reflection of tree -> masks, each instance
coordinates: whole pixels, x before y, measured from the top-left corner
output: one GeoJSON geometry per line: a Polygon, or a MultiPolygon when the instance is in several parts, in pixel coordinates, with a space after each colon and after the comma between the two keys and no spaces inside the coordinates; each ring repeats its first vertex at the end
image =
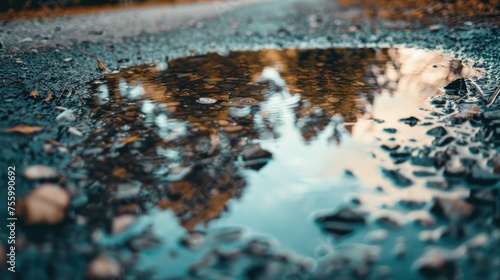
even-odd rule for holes
{"type": "MultiPolygon", "coordinates": [[[[300,50],[245,52],[234,52],[225,57],[214,54],[170,61],[168,70],[160,71],[155,67],[142,66],[106,76],[105,83],[97,88],[107,91],[110,99],[107,103],[96,96],[97,103],[103,105],[94,107],[95,130],[86,144],[87,148],[101,147],[100,156],[89,155],[85,158],[96,179],[106,186],[105,191],[114,191],[119,182],[141,182],[143,189],[151,189],[150,195],[140,199],[139,203],[153,201],[163,209],[172,209],[179,218],[182,225],[191,230],[201,222],[207,222],[220,216],[230,198],[239,198],[246,181],[239,175],[236,159],[253,139],[268,135],[279,138],[280,114],[293,114],[291,128],[299,132],[306,142],[315,137],[325,128],[334,113],[341,114],[347,122],[354,122],[362,115],[366,105],[358,100],[366,96],[375,109],[370,117],[384,118],[380,114],[395,111],[387,108],[377,112],[378,93],[382,87],[414,109],[421,103],[413,104],[414,100],[427,100],[423,97],[437,94],[438,88],[467,73],[468,69],[435,53],[410,50],[350,50],[334,49],[330,50],[300,50]],[[248,104],[235,104],[247,109],[242,116],[235,116],[231,101],[236,99],[254,100],[248,104]],[[266,71],[277,76],[277,80],[261,78],[266,71]],[[201,104],[199,98],[213,98],[215,103],[201,104]],[[282,94],[281,98],[270,100],[271,96],[282,94]],[[273,106],[284,107],[273,113],[273,106]],[[299,102],[285,104],[295,99],[299,102]],[[288,89],[279,88],[283,83],[288,89]]],[[[370,134],[364,134],[365,139],[375,137],[370,134]]]]}

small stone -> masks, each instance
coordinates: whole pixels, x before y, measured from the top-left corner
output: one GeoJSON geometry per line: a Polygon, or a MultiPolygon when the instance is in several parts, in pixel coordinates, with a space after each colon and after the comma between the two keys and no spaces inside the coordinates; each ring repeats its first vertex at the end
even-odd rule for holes
{"type": "Polygon", "coordinates": [[[449,137],[444,137],[432,143],[434,144],[434,145],[439,147],[443,147],[451,143],[455,140],[455,138],[451,136],[447,136],[449,137]]]}
{"type": "Polygon", "coordinates": [[[128,215],[122,215],[114,218],[112,223],[112,227],[111,230],[113,234],[117,234],[122,232],[131,226],[136,220],[136,216],[127,214],[128,215]]]}
{"type": "Polygon", "coordinates": [[[400,259],[405,257],[407,253],[407,249],[406,245],[402,242],[398,242],[395,246],[393,250],[393,253],[396,258],[400,259]]]}
{"type": "Polygon", "coordinates": [[[387,133],[392,134],[396,133],[398,131],[394,128],[384,128],[383,131],[387,133]]]}
{"type": "Polygon", "coordinates": [[[20,217],[21,216],[27,225],[42,224],[58,224],[65,218],[66,212],[70,202],[70,195],[65,189],[53,184],[43,184],[31,192],[20,200],[17,210],[20,217]]]}
{"type": "Polygon", "coordinates": [[[74,135],[81,137],[83,136],[82,132],[81,132],[77,129],[73,127],[68,127],[68,132],[74,135]]]}
{"type": "Polygon", "coordinates": [[[398,170],[390,170],[383,168],[382,169],[382,173],[387,177],[395,184],[398,186],[403,187],[408,187],[412,185],[413,183],[414,182],[410,179],[401,174],[398,170]]]}
{"type": "Polygon", "coordinates": [[[200,232],[190,232],[180,240],[181,244],[186,247],[190,249],[196,249],[202,246],[205,242],[205,234],[200,232]]]}
{"type": "Polygon", "coordinates": [[[442,27],[441,25],[437,24],[429,26],[429,31],[434,32],[435,32],[441,29],[442,27]]]}
{"type": "Polygon", "coordinates": [[[471,171],[467,176],[466,178],[468,183],[472,184],[481,185],[492,185],[497,183],[500,182],[500,174],[493,173],[488,171],[484,170],[478,166],[474,166],[471,171]]]}
{"type": "Polygon", "coordinates": [[[370,242],[381,242],[387,239],[388,235],[389,235],[388,231],[384,229],[377,229],[379,230],[374,230],[368,233],[365,237],[366,240],[370,242]]]}
{"type": "Polygon", "coordinates": [[[426,277],[441,277],[444,279],[456,279],[458,272],[454,259],[451,257],[437,252],[433,252],[425,255],[414,263],[414,265],[421,274],[426,277]]]}
{"type": "Polygon", "coordinates": [[[431,227],[435,225],[436,223],[435,219],[428,213],[430,212],[425,211],[421,210],[423,211],[413,211],[408,214],[407,215],[408,218],[421,226],[426,227],[431,227]]]}
{"type": "Polygon", "coordinates": [[[243,126],[239,125],[234,125],[236,126],[228,126],[224,127],[224,131],[228,133],[234,133],[239,132],[243,130],[243,126]]]}
{"type": "Polygon", "coordinates": [[[464,201],[460,200],[456,198],[435,198],[431,204],[430,212],[440,217],[452,220],[459,220],[469,218],[473,215],[475,210],[474,206],[464,201]]]}
{"type": "Polygon", "coordinates": [[[245,147],[242,152],[243,161],[244,160],[245,162],[245,166],[255,170],[259,170],[268,163],[268,161],[272,158],[272,154],[269,152],[261,148],[261,146],[257,144],[256,144],[245,147]]]}
{"type": "Polygon", "coordinates": [[[56,117],[56,121],[63,123],[68,123],[72,122],[76,120],[76,117],[73,111],[74,110],[65,110],[56,117]]]}
{"type": "Polygon", "coordinates": [[[374,218],[375,216],[375,221],[390,228],[398,228],[402,227],[405,223],[406,219],[405,220],[405,216],[398,212],[390,210],[380,210],[377,212],[373,213],[374,218]]]}
{"type": "Polygon", "coordinates": [[[441,126],[430,129],[425,133],[428,135],[433,136],[437,138],[440,138],[447,134],[447,132],[445,128],[441,126]]]}
{"type": "Polygon", "coordinates": [[[31,165],[33,166],[28,166],[24,171],[24,173],[23,173],[25,177],[31,180],[48,179],[53,179],[58,177],[58,172],[54,170],[54,169],[47,166],[39,165],[31,165]]]}
{"type": "Polygon", "coordinates": [[[412,127],[418,124],[419,120],[419,119],[414,117],[410,117],[408,118],[404,118],[399,120],[399,121],[404,123],[412,127]]]}
{"type": "Polygon", "coordinates": [[[132,184],[126,183],[122,183],[124,184],[118,184],[115,194],[113,196],[114,199],[119,200],[127,199],[135,197],[139,194],[140,190],[140,187],[132,184]]]}
{"type": "Polygon", "coordinates": [[[66,62],[70,62],[74,59],[72,58],[64,58],[63,61],[66,62]]]}
{"type": "Polygon", "coordinates": [[[98,256],[91,262],[87,270],[87,277],[91,279],[119,279],[123,276],[121,267],[118,261],[110,257],[104,256],[98,256]]]}
{"type": "Polygon", "coordinates": [[[212,98],[202,97],[197,100],[198,103],[203,104],[213,104],[217,102],[218,101],[212,98]]]}
{"type": "Polygon", "coordinates": [[[357,226],[365,224],[366,220],[364,216],[356,210],[348,207],[343,207],[334,213],[334,214],[317,217],[316,220],[322,227],[326,231],[342,236],[351,233],[357,226]]]}

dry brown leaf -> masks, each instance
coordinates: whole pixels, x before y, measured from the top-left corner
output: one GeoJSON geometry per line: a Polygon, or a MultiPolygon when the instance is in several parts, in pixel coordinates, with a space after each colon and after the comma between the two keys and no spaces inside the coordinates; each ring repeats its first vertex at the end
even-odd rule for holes
{"type": "Polygon", "coordinates": [[[54,93],[53,91],[50,91],[46,98],[43,100],[42,101],[47,103],[51,103],[49,102],[53,99],[54,93]]]}
{"type": "Polygon", "coordinates": [[[34,89],[29,95],[29,97],[32,97],[36,99],[39,98],[39,94],[37,89],[34,89]]]}
{"type": "Polygon", "coordinates": [[[132,136],[123,140],[122,139],[122,143],[126,145],[134,142],[138,140],[141,137],[138,135],[134,135],[136,136],[132,136]]]}
{"type": "Polygon", "coordinates": [[[103,71],[106,72],[111,72],[109,68],[108,68],[104,65],[102,63],[98,58],[97,62],[98,68],[103,71]]]}
{"type": "Polygon", "coordinates": [[[8,133],[20,133],[26,135],[32,134],[33,133],[38,132],[43,130],[43,127],[35,126],[18,125],[16,126],[8,129],[4,129],[3,132],[8,133]]]}

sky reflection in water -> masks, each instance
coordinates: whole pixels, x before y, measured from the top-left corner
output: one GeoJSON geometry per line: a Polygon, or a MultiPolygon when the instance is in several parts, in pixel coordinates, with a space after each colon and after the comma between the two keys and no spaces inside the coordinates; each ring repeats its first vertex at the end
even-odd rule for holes
{"type": "MultiPolygon", "coordinates": [[[[120,155],[124,160],[107,159],[106,166],[112,166],[111,175],[122,166],[128,171],[121,181],[140,181],[146,186],[159,187],[162,192],[158,208],[143,218],[152,223],[154,233],[166,242],[159,248],[143,253],[141,267],[157,270],[166,275],[183,275],[190,264],[214,247],[224,247],[218,242],[208,242],[199,250],[191,251],[178,246],[177,241],[189,230],[215,231],[219,228],[241,227],[246,229],[245,236],[263,235],[275,241],[278,247],[319,261],[318,248],[335,248],[339,242],[331,235],[323,233],[313,220],[317,215],[357,201],[375,219],[380,215],[390,214],[401,218],[405,226],[390,233],[389,241],[403,235],[410,242],[418,242],[418,232],[411,222],[411,209],[402,209],[398,202],[405,200],[426,203],[435,195],[467,197],[469,191],[460,184],[455,185],[452,191],[427,188],[426,182],[434,180],[443,181],[442,174],[429,167],[416,166],[409,160],[397,161],[389,152],[415,153],[415,148],[429,147],[435,138],[426,134],[431,128],[444,125],[444,120],[452,116],[429,102],[443,93],[441,88],[457,79],[475,77],[480,73],[437,52],[411,49],[335,49],[331,50],[274,50],[232,53],[225,57],[214,54],[171,61],[166,72],[153,67],[137,67],[106,76],[101,84],[96,85],[95,116],[104,116],[102,123],[125,129],[121,133],[104,135],[104,141],[112,142],[139,135],[139,139],[120,155]],[[261,170],[242,168],[242,148],[254,143],[273,154],[271,158],[261,170]],[[399,187],[382,169],[396,172],[411,181],[410,186],[399,187]],[[145,160],[139,173],[131,171],[127,163],[145,160]],[[415,124],[409,125],[400,120],[412,117],[417,119],[415,124]],[[428,177],[415,177],[415,172],[430,171],[428,177]],[[178,252],[174,258],[166,256],[173,251],[178,252]]],[[[367,243],[364,237],[371,230],[385,228],[379,224],[371,224],[342,239],[340,244],[367,243]]],[[[459,139],[474,135],[474,128],[466,122],[447,129],[449,134],[459,139]]],[[[458,152],[476,158],[485,167],[484,159],[470,153],[467,145],[458,152]]],[[[381,246],[390,251],[393,243],[387,241],[381,246]]],[[[418,257],[422,249],[417,248],[410,253],[418,257]]],[[[405,259],[401,268],[411,264],[405,259]]],[[[389,262],[387,254],[381,257],[389,262]]]]}

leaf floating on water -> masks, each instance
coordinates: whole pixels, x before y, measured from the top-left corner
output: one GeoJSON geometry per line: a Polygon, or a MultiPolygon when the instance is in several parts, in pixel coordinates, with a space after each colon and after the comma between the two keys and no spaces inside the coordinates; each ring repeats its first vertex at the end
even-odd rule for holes
{"type": "Polygon", "coordinates": [[[39,94],[37,89],[34,89],[29,95],[29,97],[33,97],[33,98],[37,99],[39,98],[39,94]]]}
{"type": "Polygon", "coordinates": [[[104,65],[102,63],[98,58],[97,62],[98,68],[102,71],[107,72],[111,72],[111,70],[104,65]]]}
{"type": "Polygon", "coordinates": [[[46,98],[43,100],[42,101],[47,103],[51,103],[49,102],[53,99],[54,93],[53,91],[50,91],[46,98]]]}
{"type": "Polygon", "coordinates": [[[4,129],[3,132],[8,133],[20,133],[26,135],[32,134],[33,133],[42,131],[44,129],[43,127],[35,126],[18,125],[16,126],[8,129],[4,129]]]}

